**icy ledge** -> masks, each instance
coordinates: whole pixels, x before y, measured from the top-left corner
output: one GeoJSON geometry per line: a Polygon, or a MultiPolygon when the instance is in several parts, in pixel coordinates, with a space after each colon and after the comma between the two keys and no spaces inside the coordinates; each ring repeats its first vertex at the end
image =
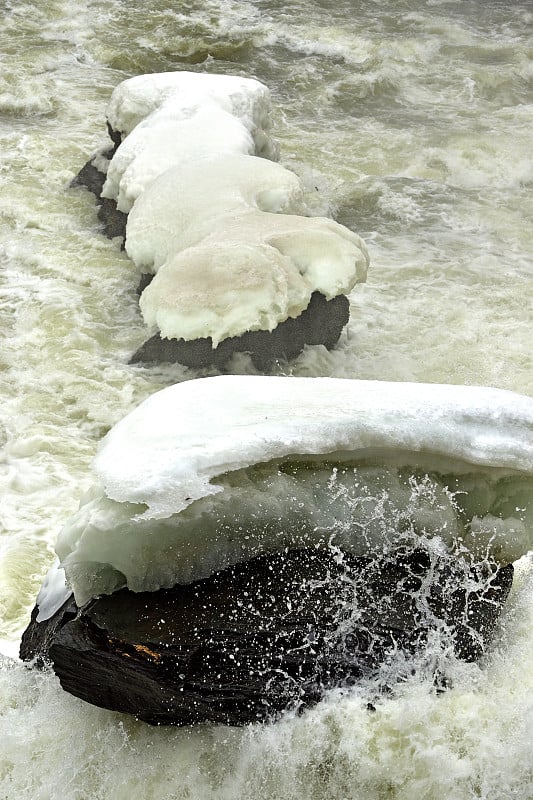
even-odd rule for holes
{"type": "Polygon", "coordinates": [[[150,397],[111,430],[104,440],[94,463],[99,482],[61,533],[56,548],[79,605],[98,594],[111,592],[124,585],[138,592],[195,580],[262,552],[312,546],[341,548],[356,555],[377,552],[404,536],[435,537],[447,548],[464,547],[508,563],[531,549],[533,537],[533,399],[500,390],[477,387],[392,383],[334,379],[223,376],[180,383],[150,397]]]}
{"type": "MultiPolygon", "coordinates": [[[[334,342],[346,321],[331,299],[347,295],[358,282],[365,281],[369,258],[365,245],[355,233],[327,218],[307,217],[301,184],[295,175],[269,159],[276,158],[276,148],[266,132],[270,124],[270,95],[267,87],[255,80],[231,76],[179,72],[138,76],[121,84],[114,90],[107,112],[112,137],[118,146],[109,163],[101,196],[116,202],[118,210],[128,214],[125,248],[137,267],[156,276],[143,292],[140,305],[145,322],[157,338],[206,343],[215,350],[220,342],[256,332],[270,332],[288,320],[298,319],[308,308],[315,292],[327,300],[327,314],[340,321],[334,342]]],[[[232,343],[230,350],[254,351],[254,340],[232,343]]],[[[289,340],[277,352],[273,338],[274,358],[283,356],[284,347],[293,356],[289,340]]]]}

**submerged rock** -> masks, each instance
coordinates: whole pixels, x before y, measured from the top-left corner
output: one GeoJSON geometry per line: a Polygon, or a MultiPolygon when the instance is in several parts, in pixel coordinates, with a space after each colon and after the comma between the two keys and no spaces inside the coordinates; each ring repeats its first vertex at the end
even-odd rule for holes
{"type": "MultiPolygon", "coordinates": [[[[21,644],[21,659],[49,659],[65,690],[97,706],[129,713],[149,723],[182,725],[205,722],[239,725],[274,718],[288,708],[303,708],[320,700],[327,689],[374,677],[384,664],[394,665],[397,654],[422,655],[429,633],[440,635],[443,649],[452,647],[458,657],[473,662],[484,652],[512,583],[513,565],[498,568],[487,563],[472,566],[458,559],[440,557],[423,549],[403,550],[374,559],[349,556],[339,551],[309,549],[262,555],[189,584],[155,592],[133,593],[126,589],[91,601],[74,615],[68,602],[49,620],[37,624],[35,612],[21,644]]],[[[406,676],[400,665],[395,679],[406,676]]],[[[395,670],[387,669],[389,683],[395,670]]]]}

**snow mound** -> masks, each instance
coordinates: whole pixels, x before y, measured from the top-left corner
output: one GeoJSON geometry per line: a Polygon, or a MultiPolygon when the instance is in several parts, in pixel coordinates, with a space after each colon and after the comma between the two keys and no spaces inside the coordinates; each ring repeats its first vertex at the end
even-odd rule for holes
{"type": "Polygon", "coordinates": [[[489,553],[504,562],[516,559],[533,546],[533,399],[490,388],[332,379],[221,376],[182,383],[154,394],[114,427],[104,440],[94,465],[99,481],[60,535],[56,549],[78,603],[126,585],[137,592],[194,580],[266,550],[303,546],[336,546],[358,554],[374,552],[407,531],[414,536],[437,537],[447,547],[467,547],[479,554],[489,553]]]}

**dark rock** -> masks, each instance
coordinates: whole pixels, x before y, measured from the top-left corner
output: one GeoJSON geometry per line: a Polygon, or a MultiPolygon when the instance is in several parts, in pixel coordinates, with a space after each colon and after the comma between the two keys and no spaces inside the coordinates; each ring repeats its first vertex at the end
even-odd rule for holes
{"type": "MultiPolygon", "coordinates": [[[[98,206],[98,218],[102,225],[105,235],[111,239],[119,237],[125,240],[126,231],[127,215],[117,209],[116,203],[113,199],[102,198],[101,193],[107,176],[94,165],[94,157],[86,163],[70,184],[71,188],[85,187],[95,196],[98,206]]],[[[102,156],[110,159],[114,153],[113,148],[102,156]]]]}
{"type": "Polygon", "coordinates": [[[33,610],[29,624],[22,636],[19,652],[19,657],[24,661],[35,661],[36,666],[43,666],[45,662],[49,661],[49,649],[58,632],[62,626],[76,617],[79,612],[72,594],[48,620],[37,622],[39,610],[37,605],[33,610]]]}
{"type": "MultiPolygon", "coordinates": [[[[439,632],[444,650],[452,646],[460,658],[475,661],[483,652],[512,583],[513,565],[500,568],[487,564],[471,566],[455,558],[438,558],[423,550],[401,551],[375,559],[351,557],[343,553],[310,549],[263,555],[188,585],[151,593],[135,593],[125,590],[93,600],[74,617],[64,618],[41,641],[65,690],[97,706],[130,713],[151,724],[189,724],[209,721],[237,725],[272,718],[290,706],[303,708],[319,700],[327,688],[350,685],[375,675],[384,664],[393,664],[398,653],[423,655],[429,632],[439,632]]],[[[23,651],[35,656],[34,646],[23,651]]],[[[430,656],[434,660],[434,643],[432,639],[430,656]]]]}
{"type": "Polygon", "coordinates": [[[123,242],[122,249],[124,249],[124,245],[126,234],[127,215],[117,209],[115,200],[104,198],[99,198],[98,203],[98,218],[102,225],[106,236],[111,239],[118,237],[122,238],[123,242]]]}
{"type": "Polygon", "coordinates": [[[138,287],[137,292],[139,296],[143,293],[144,289],[149,285],[155,276],[153,273],[143,273],[140,278],[138,287]]]}
{"type": "Polygon", "coordinates": [[[70,188],[83,187],[88,189],[99,200],[106,178],[105,174],[98,169],[93,162],[95,160],[90,158],[70,183],[70,188]]]}
{"type": "Polygon", "coordinates": [[[130,363],[170,362],[196,368],[213,367],[223,369],[235,353],[249,353],[255,367],[261,371],[266,371],[279,359],[290,360],[299,355],[306,344],[323,344],[329,349],[335,345],[349,318],[349,302],[345,295],[339,295],[328,302],[320,292],[314,292],[307,308],[297,318],[290,318],[280,324],[272,331],[255,331],[223,340],[214,350],[211,338],[202,338],[190,341],[179,339],[164,339],[158,334],[149,339],[133,356],[130,363]]]}
{"type": "Polygon", "coordinates": [[[106,123],[107,127],[107,131],[109,136],[113,143],[113,147],[110,151],[109,156],[110,159],[115,154],[122,141],[122,135],[120,131],[114,130],[108,120],[106,123]]]}

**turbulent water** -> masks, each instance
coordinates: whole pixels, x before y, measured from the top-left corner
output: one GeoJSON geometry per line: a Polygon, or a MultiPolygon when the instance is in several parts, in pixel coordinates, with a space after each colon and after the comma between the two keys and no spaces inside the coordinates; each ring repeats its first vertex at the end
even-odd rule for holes
{"type": "MultiPolygon", "coordinates": [[[[194,374],[184,368],[128,366],[126,361],[145,338],[135,292],[137,276],[119,246],[101,235],[91,195],[65,188],[91,152],[105,143],[104,110],[113,86],[136,73],[185,69],[256,76],[272,89],[274,132],[280,144],[282,162],[301,175],[315,213],[328,213],[366,238],[372,261],[367,285],[353,292],[351,322],[334,353],[311,347],[293,365],[280,364],[275,373],[493,385],[533,395],[532,351],[533,243],[533,3],[490,0],[293,0],[194,0],[190,2],[102,0],[23,2],[0,0],[0,256],[1,372],[0,635],[3,653],[14,655],[59,530],[90,481],[88,468],[100,437],[146,395],[194,374]]],[[[477,666],[448,661],[453,688],[436,695],[431,679],[418,673],[368,712],[369,686],[333,693],[313,710],[271,726],[246,728],[152,729],[130,718],[93,708],[63,693],[53,675],[30,670],[6,656],[0,664],[0,798],[90,800],[189,798],[424,799],[435,800],[533,798],[533,564],[523,557],[494,647],[477,666]]]]}

